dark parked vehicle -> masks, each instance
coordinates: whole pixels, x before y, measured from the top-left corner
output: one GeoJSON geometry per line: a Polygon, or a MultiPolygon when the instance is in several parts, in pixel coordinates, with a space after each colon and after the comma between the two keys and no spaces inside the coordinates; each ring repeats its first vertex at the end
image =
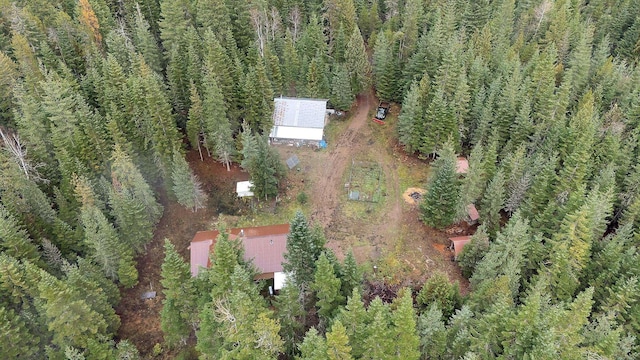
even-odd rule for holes
{"type": "Polygon", "coordinates": [[[375,117],[372,120],[380,124],[385,124],[384,120],[386,117],[388,113],[390,108],[390,104],[387,102],[383,102],[381,101],[378,106],[377,109],[375,117]]]}

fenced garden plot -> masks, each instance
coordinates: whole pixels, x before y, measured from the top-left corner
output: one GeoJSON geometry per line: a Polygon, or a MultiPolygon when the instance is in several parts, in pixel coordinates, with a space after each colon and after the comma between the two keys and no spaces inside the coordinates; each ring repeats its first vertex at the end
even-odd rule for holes
{"type": "Polygon", "coordinates": [[[382,195],[381,183],[383,174],[380,165],[376,162],[352,160],[350,170],[348,181],[345,185],[345,188],[347,192],[348,200],[352,201],[371,202],[378,202],[382,199],[383,193],[382,195]]]}

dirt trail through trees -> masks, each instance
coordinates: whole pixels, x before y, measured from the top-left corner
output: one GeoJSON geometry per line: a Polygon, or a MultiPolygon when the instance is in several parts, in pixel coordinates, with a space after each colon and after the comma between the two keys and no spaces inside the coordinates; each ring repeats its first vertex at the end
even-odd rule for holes
{"type": "Polygon", "coordinates": [[[352,118],[348,128],[340,137],[336,143],[336,147],[331,150],[320,177],[314,185],[313,198],[313,202],[315,209],[311,216],[311,220],[320,225],[325,229],[329,228],[331,223],[336,219],[340,194],[342,187],[341,181],[344,172],[357,149],[356,145],[358,137],[361,136],[361,128],[366,124],[371,106],[374,101],[374,96],[370,93],[365,94],[358,96],[357,101],[357,112],[352,118]]]}

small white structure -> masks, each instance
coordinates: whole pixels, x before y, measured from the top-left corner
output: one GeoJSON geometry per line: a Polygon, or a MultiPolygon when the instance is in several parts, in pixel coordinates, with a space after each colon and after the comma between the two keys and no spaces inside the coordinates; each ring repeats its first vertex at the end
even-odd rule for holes
{"type": "Polygon", "coordinates": [[[269,137],[275,141],[282,140],[294,140],[315,141],[320,142],[323,138],[323,130],[326,123],[326,105],[328,100],[324,99],[290,98],[284,97],[274,98],[274,105],[273,120],[274,126],[271,131],[269,137]]]}
{"type": "Polygon", "coordinates": [[[274,290],[281,290],[284,286],[287,280],[287,274],[284,272],[274,272],[274,290]]]}
{"type": "Polygon", "coordinates": [[[239,197],[249,197],[254,196],[253,191],[252,193],[251,188],[253,185],[251,181],[244,181],[240,182],[237,182],[236,190],[238,198],[239,197]]]}

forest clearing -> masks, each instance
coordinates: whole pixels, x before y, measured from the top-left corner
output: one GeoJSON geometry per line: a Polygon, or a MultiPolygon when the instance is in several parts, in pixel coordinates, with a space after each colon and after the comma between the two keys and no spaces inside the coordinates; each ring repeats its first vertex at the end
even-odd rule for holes
{"type": "Polygon", "coordinates": [[[490,359],[639,359],[640,351],[640,0],[477,0],[0,0],[0,357],[49,360],[138,359],[269,360],[490,359]]]}
{"type": "MultiPolygon", "coordinates": [[[[207,207],[194,213],[164,195],[159,198],[165,209],[152,242],[148,244],[146,254],[138,259],[139,283],[135,288],[123,290],[123,299],[118,309],[122,321],[119,336],[132,340],[143,356],[151,353],[155,344],[162,343],[162,332],[160,328],[161,293],[160,270],[164,238],[170,239],[187,262],[189,258],[188,245],[196,231],[214,229],[221,213],[223,221],[230,227],[249,223],[253,226],[267,225],[289,219],[298,207],[309,213],[311,222],[322,224],[330,248],[342,259],[347,250],[352,249],[358,262],[370,268],[370,280],[405,286],[420,284],[435,270],[446,271],[451,281],[459,281],[463,293],[467,292],[468,280],[461,276],[459,268],[452,262],[447,233],[430,228],[419,221],[418,206],[404,203],[401,196],[407,185],[424,186],[427,180],[428,164],[403,152],[393,135],[397,112],[388,118],[385,126],[370,121],[373,105],[377,104],[372,94],[360,96],[349,117],[333,119],[326,149],[304,146],[299,147],[282,145],[276,145],[283,161],[295,153],[300,160],[300,164],[289,172],[277,206],[274,199],[268,201],[246,200],[235,197],[235,182],[247,180],[248,174],[233,164],[229,173],[223,165],[207,157],[202,162],[194,150],[187,154],[190,166],[201,180],[209,196],[207,207]],[[382,201],[374,204],[349,202],[344,185],[352,158],[375,159],[384,170],[386,190],[382,201]],[[142,294],[150,290],[158,291],[159,298],[145,300],[141,298],[142,294]],[[300,192],[305,192],[310,200],[304,204],[297,203],[296,198],[300,192]],[[261,205],[259,209],[252,211],[249,201],[255,201],[261,205]],[[374,264],[378,273],[372,273],[374,264]]],[[[455,228],[459,234],[474,231],[463,226],[455,228]]]]}

